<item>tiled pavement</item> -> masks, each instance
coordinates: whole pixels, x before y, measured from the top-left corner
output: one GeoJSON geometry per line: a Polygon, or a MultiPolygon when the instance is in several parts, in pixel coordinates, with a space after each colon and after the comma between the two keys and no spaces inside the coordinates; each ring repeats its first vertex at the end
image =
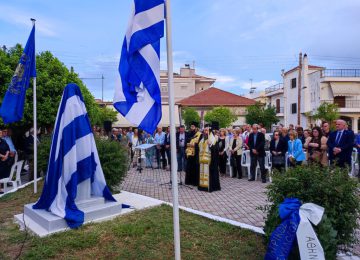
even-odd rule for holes
{"type": "MultiPolygon", "coordinates": [[[[222,217],[258,227],[264,227],[263,213],[259,210],[255,210],[258,206],[262,206],[266,204],[266,199],[265,190],[266,185],[259,180],[254,182],[248,182],[246,178],[240,179],[227,177],[220,177],[221,190],[210,193],[198,190],[197,187],[189,186],[193,189],[179,185],[179,205],[198,210],[222,217]]],[[[121,189],[127,191],[155,198],[168,202],[172,202],[172,192],[169,184],[161,185],[170,181],[170,171],[155,169],[145,169],[140,173],[134,168],[129,171],[125,180],[122,184],[121,189]]],[[[182,173],[182,179],[184,182],[185,173],[182,173]]]]}

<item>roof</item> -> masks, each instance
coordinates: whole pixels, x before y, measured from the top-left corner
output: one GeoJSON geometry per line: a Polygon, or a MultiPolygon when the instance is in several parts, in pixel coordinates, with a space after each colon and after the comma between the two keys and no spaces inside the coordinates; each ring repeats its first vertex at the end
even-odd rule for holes
{"type": "MultiPolygon", "coordinates": [[[[312,65],[308,65],[308,69],[317,70],[325,69],[325,67],[316,66],[312,65]]],[[[286,74],[290,73],[299,69],[299,66],[297,66],[285,72],[284,74],[286,74]]]]}
{"type": "MultiPolygon", "coordinates": [[[[173,77],[176,78],[192,78],[196,80],[205,80],[216,81],[216,79],[214,78],[207,77],[195,74],[194,74],[191,76],[181,76],[181,75],[177,73],[173,73],[173,77]]],[[[160,78],[166,78],[167,80],[167,75],[160,75],[160,78]]]]}
{"type": "Polygon", "coordinates": [[[180,106],[193,106],[197,107],[202,106],[246,106],[253,105],[257,102],[255,100],[243,97],[223,90],[213,87],[209,88],[177,102],[180,106]]]}

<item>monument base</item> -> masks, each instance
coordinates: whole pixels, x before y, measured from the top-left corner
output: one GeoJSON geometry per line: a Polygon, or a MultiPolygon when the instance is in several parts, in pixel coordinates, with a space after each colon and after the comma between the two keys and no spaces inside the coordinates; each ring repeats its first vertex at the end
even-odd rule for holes
{"type": "MultiPolygon", "coordinates": [[[[58,232],[64,231],[70,229],[64,219],[57,216],[48,211],[40,209],[34,209],[31,207],[35,204],[33,203],[24,206],[24,214],[19,214],[14,216],[16,222],[20,225],[21,229],[27,228],[29,230],[39,236],[42,237],[58,232]]],[[[105,201],[103,197],[91,197],[91,198],[77,202],[77,206],[80,210],[84,212],[84,224],[91,222],[97,222],[109,220],[121,214],[122,204],[118,202],[113,202],[105,201]]]]}

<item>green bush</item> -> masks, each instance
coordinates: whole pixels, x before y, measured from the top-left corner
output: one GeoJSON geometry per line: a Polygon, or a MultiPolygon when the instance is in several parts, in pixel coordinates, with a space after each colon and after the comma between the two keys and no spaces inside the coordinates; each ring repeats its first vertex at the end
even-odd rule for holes
{"type": "MultiPolygon", "coordinates": [[[[324,217],[318,226],[314,227],[316,233],[325,251],[326,259],[336,259],[336,253],[340,246],[345,247],[349,246],[356,241],[355,231],[357,227],[357,219],[359,218],[360,206],[357,181],[350,178],[346,170],[338,168],[325,168],[315,165],[311,165],[304,167],[290,168],[286,173],[274,172],[273,181],[267,188],[267,196],[270,204],[262,208],[267,214],[264,230],[266,234],[267,243],[271,234],[281,221],[278,215],[278,206],[283,202],[286,197],[293,197],[297,198],[303,203],[314,203],[325,208],[324,217]]],[[[294,247],[290,259],[299,259],[298,248],[294,247]]]]}
{"type": "MultiPolygon", "coordinates": [[[[105,140],[96,139],[96,144],[101,164],[107,184],[113,192],[119,191],[119,186],[125,177],[127,172],[128,162],[128,154],[125,146],[116,142],[105,140]]],[[[47,170],[51,144],[51,136],[43,136],[40,143],[38,147],[38,172],[43,171],[44,175],[46,174],[47,170]]]]}
{"type": "Polygon", "coordinates": [[[112,191],[119,191],[119,186],[126,176],[128,168],[128,155],[127,148],[123,145],[119,143],[114,141],[104,140],[97,138],[96,143],[100,160],[104,174],[107,184],[112,191]]]}
{"type": "Polygon", "coordinates": [[[43,135],[42,137],[41,135],[40,143],[38,146],[38,155],[37,153],[38,161],[38,172],[40,173],[42,172],[41,176],[45,176],[47,171],[48,161],[50,152],[51,142],[52,140],[50,135],[43,135]]]}

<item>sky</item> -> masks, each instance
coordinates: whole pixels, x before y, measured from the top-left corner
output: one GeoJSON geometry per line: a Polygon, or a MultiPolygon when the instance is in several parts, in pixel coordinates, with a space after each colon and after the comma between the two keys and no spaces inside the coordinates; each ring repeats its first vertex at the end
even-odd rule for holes
{"type": "MultiPolygon", "coordinates": [[[[247,94],[252,84],[258,91],[282,81],[281,69],[289,70],[297,65],[299,52],[308,54],[310,64],[336,69],[341,68],[360,68],[360,0],[299,0],[295,1],[279,0],[171,0],[174,72],[178,72],[184,64],[195,65],[196,73],[205,76],[217,78],[214,86],[237,94],[247,94]]],[[[67,0],[0,0],[0,46],[12,47],[17,43],[25,44],[31,29],[30,17],[36,18],[36,52],[49,50],[69,68],[73,67],[96,98],[101,98],[101,78],[104,74],[104,100],[112,101],[115,85],[119,83],[118,67],[120,52],[131,9],[132,0],[86,0],[71,1],[67,0]]],[[[161,42],[161,68],[166,70],[166,43],[164,37],[161,42]]]]}

